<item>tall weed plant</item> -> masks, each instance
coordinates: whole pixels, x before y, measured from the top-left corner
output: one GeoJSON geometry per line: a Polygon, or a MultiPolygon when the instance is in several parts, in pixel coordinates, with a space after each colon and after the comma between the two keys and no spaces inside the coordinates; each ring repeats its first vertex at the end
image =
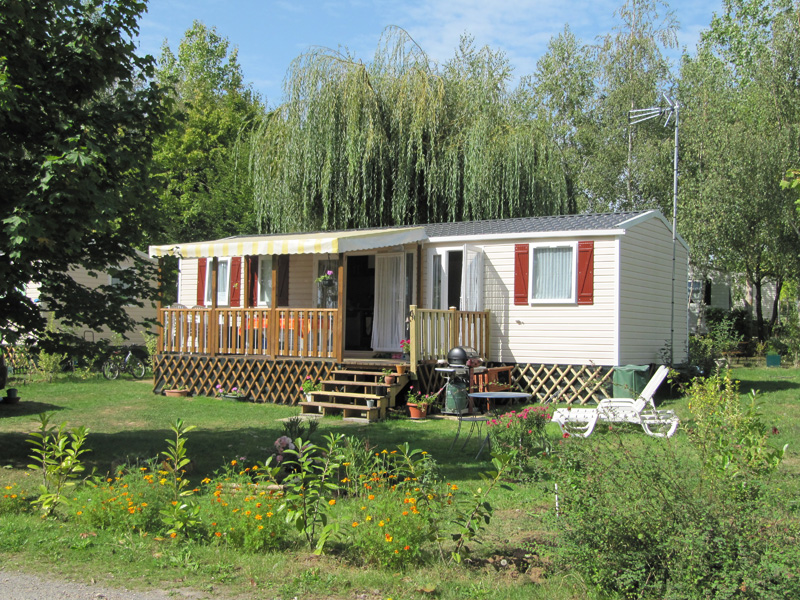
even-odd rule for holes
{"type": "Polygon", "coordinates": [[[742,403],[738,382],[733,379],[729,369],[715,372],[711,377],[694,379],[688,389],[689,407],[693,422],[688,431],[690,438],[700,453],[706,471],[714,471],[747,487],[756,478],[773,473],[782,461],[787,446],[776,448],[769,445],[769,438],[772,432],[777,433],[777,428],[770,429],[763,421],[757,405],[757,391],[751,390],[747,404],[742,403]]]}

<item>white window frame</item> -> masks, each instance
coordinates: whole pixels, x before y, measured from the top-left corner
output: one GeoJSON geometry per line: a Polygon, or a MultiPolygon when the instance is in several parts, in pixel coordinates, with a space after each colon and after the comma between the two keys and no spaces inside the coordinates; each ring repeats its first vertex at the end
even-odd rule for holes
{"type": "MultiPolygon", "coordinates": [[[[466,298],[468,290],[467,282],[469,254],[476,254],[478,258],[479,279],[474,292],[476,296],[474,300],[476,305],[475,310],[483,310],[483,287],[485,283],[484,261],[483,256],[484,252],[482,247],[466,245],[431,248],[428,253],[428,288],[430,292],[429,302],[432,309],[448,310],[452,304],[448,294],[448,288],[450,261],[450,252],[462,252],[462,269],[460,286],[462,299],[466,298]],[[440,280],[440,299],[439,306],[434,305],[435,295],[435,278],[437,269],[435,267],[435,256],[440,256],[439,271],[441,275],[440,280]]],[[[462,306],[459,310],[465,310],[462,306]]]]}
{"type": "Polygon", "coordinates": [[[577,304],[577,292],[578,246],[577,242],[560,242],[556,243],[531,243],[529,250],[529,279],[528,299],[530,304],[577,304]],[[535,259],[536,250],[546,248],[563,248],[566,247],[570,248],[572,253],[570,287],[570,297],[562,298],[542,299],[534,298],[534,285],[536,276],[535,267],[536,262],[535,259]]]}
{"type": "MultiPolygon", "coordinates": [[[[217,284],[217,306],[229,306],[230,279],[231,273],[231,257],[217,258],[218,263],[217,272],[218,279],[217,284]],[[224,282],[220,281],[223,271],[219,267],[224,263],[228,265],[225,271],[226,277],[224,282]]],[[[213,258],[209,258],[206,262],[206,281],[205,306],[211,306],[212,302],[212,295],[213,258]]]]}
{"type": "Polygon", "coordinates": [[[273,255],[263,255],[259,257],[258,263],[257,290],[256,302],[257,306],[263,306],[270,307],[271,303],[272,271],[273,255]],[[262,275],[270,279],[268,288],[270,292],[266,299],[262,301],[262,292],[264,284],[262,275]],[[264,272],[263,264],[268,261],[269,263],[269,268],[265,274],[264,272]]]}

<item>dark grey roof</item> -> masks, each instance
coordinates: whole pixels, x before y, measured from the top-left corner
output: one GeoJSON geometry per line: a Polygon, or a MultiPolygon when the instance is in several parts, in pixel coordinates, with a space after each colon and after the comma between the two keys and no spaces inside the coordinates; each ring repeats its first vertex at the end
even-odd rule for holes
{"type": "Polygon", "coordinates": [[[621,223],[652,211],[633,211],[629,212],[601,213],[518,218],[433,224],[424,225],[428,238],[443,237],[456,237],[524,233],[540,233],[566,231],[602,230],[617,228],[621,223]]]}
{"type": "MultiPolygon", "coordinates": [[[[622,222],[653,211],[637,211],[532,217],[431,224],[419,225],[419,224],[369,228],[362,229],[384,230],[401,229],[412,227],[424,227],[427,237],[457,237],[523,233],[539,233],[567,231],[605,230],[617,228],[622,222]]],[[[243,240],[259,237],[289,237],[293,233],[276,233],[274,234],[263,234],[232,236],[224,240],[243,240]]],[[[296,234],[356,232],[360,229],[344,230],[301,231],[296,234]]]]}

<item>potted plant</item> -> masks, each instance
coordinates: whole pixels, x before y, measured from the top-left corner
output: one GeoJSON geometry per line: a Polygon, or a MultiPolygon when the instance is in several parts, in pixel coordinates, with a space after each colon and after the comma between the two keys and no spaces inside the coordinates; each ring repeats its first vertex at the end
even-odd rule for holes
{"type": "Polygon", "coordinates": [[[388,385],[394,385],[396,381],[396,377],[395,372],[391,369],[385,368],[382,372],[384,376],[384,383],[388,385]]]}
{"type": "Polygon", "coordinates": [[[315,281],[319,284],[325,286],[329,286],[333,285],[335,281],[334,274],[332,270],[328,270],[326,273],[317,277],[315,281]]]}
{"type": "Polygon", "coordinates": [[[321,384],[317,382],[309,375],[307,375],[301,386],[302,390],[306,397],[306,401],[310,402],[313,401],[312,392],[321,391],[321,384]]]}
{"type": "Polygon", "coordinates": [[[404,358],[407,359],[410,353],[410,339],[404,339],[400,341],[401,352],[402,352],[404,358]]]}
{"type": "Polygon", "coordinates": [[[238,387],[233,387],[230,391],[226,391],[221,384],[217,384],[216,389],[215,387],[217,397],[228,400],[240,401],[244,401],[247,397],[245,393],[241,391],[238,387]]]}
{"type": "Polygon", "coordinates": [[[436,399],[438,392],[431,394],[423,394],[418,391],[411,385],[407,398],[407,405],[409,409],[410,417],[413,420],[421,419],[426,417],[429,407],[436,399]]]}
{"type": "Polygon", "coordinates": [[[163,391],[164,395],[168,397],[186,397],[190,394],[190,389],[184,385],[179,385],[171,389],[167,389],[163,391]]]}

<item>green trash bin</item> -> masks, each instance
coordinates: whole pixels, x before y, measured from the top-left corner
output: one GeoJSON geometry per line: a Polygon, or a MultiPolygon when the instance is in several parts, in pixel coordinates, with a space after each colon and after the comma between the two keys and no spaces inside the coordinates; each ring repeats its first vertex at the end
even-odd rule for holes
{"type": "Polygon", "coordinates": [[[646,365],[642,366],[638,365],[615,366],[612,378],[613,394],[613,398],[637,398],[645,388],[650,378],[650,366],[646,365]]]}

